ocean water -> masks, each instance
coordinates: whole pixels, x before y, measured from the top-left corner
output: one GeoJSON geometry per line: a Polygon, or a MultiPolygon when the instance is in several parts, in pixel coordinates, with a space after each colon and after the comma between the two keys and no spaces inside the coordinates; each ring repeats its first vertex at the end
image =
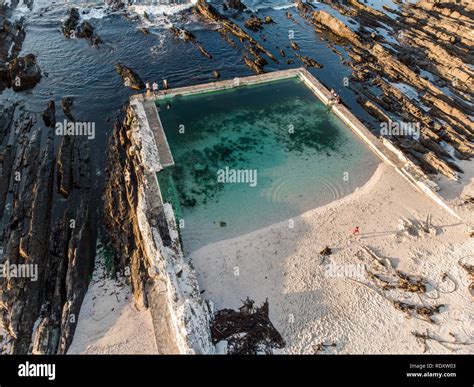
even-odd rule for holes
{"type": "Polygon", "coordinates": [[[291,218],[345,196],[364,184],[374,172],[379,161],[359,138],[336,117],[300,80],[293,79],[258,85],[241,87],[221,92],[176,98],[158,102],[161,118],[176,165],[158,173],[164,199],[174,205],[178,220],[184,221],[181,236],[186,254],[213,242],[234,237],[291,218]],[[240,172],[240,178],[233,179],[231,174],[240,172]]]}

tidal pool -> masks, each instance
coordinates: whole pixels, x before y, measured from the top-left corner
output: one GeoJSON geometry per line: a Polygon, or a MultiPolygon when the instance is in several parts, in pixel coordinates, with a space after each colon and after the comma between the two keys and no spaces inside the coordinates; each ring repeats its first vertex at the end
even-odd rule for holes
{"type": "Polygon", "coordinates": [[[181,235],[185,255],[215,241],[234,237],[294,217],[347,195],[366,182],[374,172],[379,162],[377,158],[355,134],[321,102],[303,82],[296,78],[189,96],[180,96],[157,102],[160,117],[176,164],[157,174],[164,200],[173,204],[177,220],[182,222],[181,235]]]}

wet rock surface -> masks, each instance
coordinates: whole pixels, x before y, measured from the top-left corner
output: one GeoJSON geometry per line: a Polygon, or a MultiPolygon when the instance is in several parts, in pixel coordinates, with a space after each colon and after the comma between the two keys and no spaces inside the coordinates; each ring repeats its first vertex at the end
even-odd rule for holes
{"type": "Polygon", "coordinates": [[[252,31],[257,32],[261,30],[263,30],[263,24],[264,24],[263,20],[255,15],[252,15],[250,18],[245,21],[245,27],[252,31]]]}
{"type": "Polygon", "coordinates": [[[79,11],[77,8],[70,8],[68,12],[67,17],[63,25],[63,33],[65,37],[72,39],[79,38],[87,40],[93,47],[97,47],[103,42],[101,38],[95,34],[94,27],[87,21],[83,21],[81,24],[81,19],[79,11]]]}
{"type": "Polygon", "coordinates": [[[23,57],[18,57],[12,60],[8,67],[9,73],[9,78],[11,82],[11,88],[15,91],[22,91],[30,89],[35,87],[37,83],[42,79],[41,70],[37,64],[35,55],[29,54],[23,57]]]}
{"type": "Polygon", "coordinates": [[[259,43],[239,26],[225,16],[220,13],[210,4],[203,0],[199,0],[195,6],[194,10],[203,20],[218,23],[220,27],[219,31],[224,39],[233,47],[236,47],[236,42],[229,36],[231,35],[235,37],[242,45],[245,51],[243,58],[244,62],[257,74],[260,74],[264,72],[262,59],[262,55],[264,55],[276,63],[278,63],[277,58],[269,51],[259,43]]]}
{"type": "Polygon", "coordinates": [[[144,83],[135,71],[128,67],[119,63],[118,62],[115,66],[116,71],[123,80],[125,86],[135,90],[139,90],[145,87],[144,83]]]}
{"type": "Polygon", "coordinates": [[[212,55],[207,51],[191,32],[185,29],[179,28],[175,26],[170,27],[170,32],[176,37],[183,40],[185,42],[189,42],[193,44],[198,48],[202,55],[210,59],[212,59],[212,55]]]}
{"type": "Polygon", "coordinates": [[[125,8],[125,4],[123,0],[106,0],[105,2],[108,7],[113,11],[123,10],[125,8]]]}
{"type": "Polygon", "coordinates": [[[248,8],[239,0],[224,0],[223,6],[224,4],[224,9],[231,9],[235,10],[242,11],[246,10],[248,8]]]}
{"type": "Polygon", "coordinates": [[[315,60],[307,56],[303,56],[299,54],[296,54],[296,57],[301,60],[306,67],[309,67],[322,68],[323,66],[315,60]]]}
{"type": "MultiPolygon", "coordinates": [[[[18,5],[18,1],[12,1],[10,5],[4,4],[0,4],[0,25],[2,26],[0,30],[0,92],[7,88],[13,88],[13,90],[19,92],[33,88],[41,79],[41,70],[37,64],[35,55],[29,54],[19,57],[25,35],[24,23],[23,19],[12,21],[10,19],[13,9],[18,5]]],[[[30,7],[32,6],[32,0],[25,0],[24,5],[30,7]]]]}

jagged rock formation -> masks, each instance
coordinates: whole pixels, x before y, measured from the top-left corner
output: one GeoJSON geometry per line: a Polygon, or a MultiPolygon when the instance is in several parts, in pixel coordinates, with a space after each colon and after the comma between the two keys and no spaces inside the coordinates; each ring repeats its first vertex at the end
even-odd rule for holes
{"type": "Polygon", "coordinates": [[[315,60],[309,57],[300,55],[299,54],[295,54],[297,58],[301,60],[304,64],[307,67],[323,68],[323,65],[319,63],[315,60]]]}
{"type": "Polygon", "coordinates": [[[61,101],[61,107],[63,111],[67,118],[71,121],[75,121],[75,120],[72,114],[71,110],[74,103],[74,101],[73,97],[64,97],[61,101]]]}
{"type": "Polygon", "coordinates": [[[76,8],[73,8],[69,9],[67,17],[63,24],[63,33],[66,37],[71,38],[77,37],[76,36],[76,31],[79,25],[80,17],[79,10],[76,8]]]}
{"type": "Polygon", "coordinates": [[[125,4],[123,0],[106,0],[106,5],[113,11],[123,10],[125,8],[125,4]]]}
{"type": "Polygon", "coordinates": [[[82,38],[86,40],[94,47],[98,47],[103,42],[101,38],[95,34],[95,32],[94,28],[89,22],[85,21],[78,27],[78,37],[82,38]]]}
{"type": "Polygon", "coordinates": [[[11,83],[10,69],[8,68],[7,63],[12,59],[16,57],[21,49],[21,45],[24,37],[24,31],[23,26],[19,23],[12,24],[9,20],[5,18],[5,9],[2,15],[2,10],[4,6],[0,6],[0,22],[3,27],[0,31],[0,91],[4,90],[6,87],[10,87],[11,83]],[[10,51],[10,46],[13,49],[10,51]]]}
{"type": "Polygon", "coordinates": [[[419,166],[427,173],[440,173],[455,180],[461,170],[443,144],[449,144],[457,158],[471,158],[474,153],[474,123],[472,119],[472,106],[464,101],[473,96],[473,88],[472,53],[469,49],[472,45],[472,3],[463,0],[458,4],[448,2],[438,3],[422,0],[414,4],[404,4],[400,9],[396,20],[356,0],[348,0],[347,5],[329,0],[325,1],[342,14],[356,20],[361,26],[357,32],[331,14],[300,2],[298,8],[301,16],[314,25],[315,29],[330,39],[346,46],[352,60],[350,64],[354,71],[351,86],[355,91],[362,106],[379,121],[391,124],[395,122],[418,123],[420,130],[418,138],[401,135],[390,135],[386,138],[397,148],[402,149],[407,158],[419,166]],[[398,42],[387,41],[385,37],[374,32],[374,28],[388,28],[392,31],[398,42]],[[418,95],[410,98],[394,85],[400,83],[412,86],[418,95]],[[432,73],[432,79],[427,78],[425,73],[432,73]],[[376,87],[381,93],[374,92],[376,87]]]}
{"type": "Polygon", "coordinates": [[[2,109],[2,131],[0,151],[3,162],[0,183],[1,201],[9,206],[1,206],[2,233],[0,243],[4,249],[0,259],[1,263],[10,267],[14,265],[27,265],[31,270],[28,276],[9,276],[0,278],[0,310],[2,322],[8,333],[0,351],[7,353],[64,353],[71,342],[81,303],[86,290],[95,254],[95,235],[91,221],[90,199],[88,195],[90,177],[87,157],[88,147],[85,139],[75,139],[71,152],[82,155],[82,159],[71,158],[70,169],[75,170],[80,169],[80,173],[73,173],[74,198],[65,202],[65,208],[55,200],[54,190],[55,172],[57,167],[54,149],[55,105],[51,100],[41,120],[18,106],[10,106],[2,109]],[[42,131],[47,131],[46,141],[42,144],[42,131]]]}
{"type": "Polygon", "coordinates": [[[170,27],[170,32],[175,36],[185,41],[186,42],[190,42],[194,44],[204,56],[210,59],[212,59],[212,55],[207,51],[191,32],[184,29],[181,29],[175,26],[170,27]]]}
{"type": "Polygon", "coordinates": [[[220,13],[210,4],[203,0],[199,0],[195,6],[195,12],[206,20],[218,23],[221,27],[219,31],[223,37],[231,46],[235,47],[235,42],[228,35],[232,35],[238,39],[243,45],[247,52],[243,57],[244,61],[255,73],[259,74],[263,72],[263,68],[260,54],[263,54],[278,64],[277,58],[240,27],[220,13]],[[258,58],[254,53],[259,53],[258,58]],[[243,44],[247,41],[248,45],[243,44]],[[254,59],[249,58],[253,55],[254,59]]]}
{"type": "Polygon", "coordinates": [[[260,74],[264,73],[264,71],[263,66],[257,61],[259,60],[254,60],[250,59],[247,55],[244,55],[243,59],[247,66],[253,70],[256,74],[260,74]]]}
{"type": "Polygon", "coordinates": [[[126,268],[130,268],[130,276],[132,291],[136,301],[140,306],[149,307],[145,291],[146,281],[148,277],[147,272],[148,268],[146,260],[141,259],[145,256],[146,249],[138,227],[137,215],[134,211],[138,203],[138,183],[143,180],[143,166],[138,163],[133,152],[128,153],[132,148],[132,144],[127,134],[127,128],[131,127],[133,116],[130,112],[125,118],[123,124],[119,121],[115,122],[114,133],[109,145],[108,163],[104,199],[104,228],[113,249],[116,253],[114,257],[115,272],[124,272],[126,268]]]}
{"type": "Polygon", "coordinates": [[[243,11],[247,9],[247,7],[240,1],[242,0],[224,0],[223,6],[225,10],[230,9],[238,10],[239,11],[243,11]]]}
{"type": "MultiPolygon", "coordinates": [[[[16,91],[22,91],[33,88],[41,79],[41,72],[36,62],[36,57],[31,54],[26,55],[23,57],[18,57],[25,37],[25,32],[23,20],[17,20],[13,22],[9,20],[12,10],[18,3],[18,1],[12,1],[10,5],[4,4],[0,4],[0,24],[2,27],[0,30],[0,92],[7,88],[12,88],[16,91]]],[[[32,0],[25,0],[24,5],[31,7],[32,0]]]]}
{"type": "Polygon", "coordinates": [[[138,75],[130,68],[126,66],[119,63],[115,64],[115,69],[122,79],[125,85],[126,86],[130,88],[135,90],[139,90],[144,88],[144,83],[138,75]]]}
{"type": "MultiPolygon", "coordinates": [[[[0,106],[0,262],[7,267],[24,268],[23,276],[11,271],[8,276],[0,278],[0,310],[1,322],[7,333],[0,345],[0,353],[21,354],[29,353],[48,354],[65,353],[72,340],[82,302],[92,271],[95,253],[96,225],[92,221],[94,210],[90,195],[91,181],[87,139],[83,137],[61,138],[59,156],[61,168],[55,156],[55,145],[56,107],[54,101],[50,101],[41,116],[27,112],[21,104],[0,106]],[[57,182],[66,180],[70,182],[67,199],[59,201],[54,189],[57,182]]],[[[0,33],[4,39],[0,39],[0,90],[11,86],[15,92],[33,88],[42,77],[34,55],[18,56],[24,36],[22,21],[11,23],[6,18],[19,1],[13,0],[10,7],[0,6],[0,19],[4,27],[0,33]],[[12,44],[12,50],[5,51],[12,44]]],[[[69,102],[66,98],[62,104],[67,117],[71,119],[69,102]]],[[[31,7],[31,1],[27,0],[22,3],[31,7]]]]}
{"type": "Polygon", "coordinates": [[[48,104],[47,109],[43,112],[42,116],[43,120],[44,123],[47,128],[53,128],[56,122],[56,109],[55,102],[53,101],[49,101],[48,104]]]}
{"type": "MultiPolygon", "coordinates": [[[[11,154],[12,160],[12,167],[9,173],[17,175],[11,179],[9,191],[13,191],[11,200],[12,206],[9,224],[5,227],[4,252],[2,263],[12,265],[26,264],[41,265],[42,270],[49,253],[47,245],[42,242],[47,240],[50,232],[49,223],[51,215],[54,159],[52,135],[50,131],[47,147],[42,150],[40,144],[40,127],[37,126],[34,118],[25,116],[19,124],[19,131],[17,140],[20,146],[11,154]]],[[[11,353],[28,353],[33,327],[41,308],[44,279],[44,271],[38,271],[39,277],[35,282],[30,278],[12,278],[4,277],[0,278],[1,293],[1,312],[3,322],[13,340],[11,344],[11,353]]]]}
{"type": "Polygon", "coordinates": [[[263,20],[255,15],[252,15],[250,18],[245,21],[245,27],[252,31],[257,32],[263,30],[263,25],[265,24],[269,24],[274,23],[274,22],[272,18],[268,16],[263,19],[263,20]]]}
{"type": "Polygon", "coordinates": [[[291,48],[296,51],[299,51],[300,49],[299,45],[294,41],[292,41],[291,44],[291,48]]]}
{"type": "Polygon", "coordinates": [[[87,40],[93,47],[97,47],[103,42],[101,38],[95,34],[94,27],[87,21],[83,21],[80,25],[80,17],[79,10],[76,8],[69,9],[67,17],[63,24],[63,32],[64,36],[70,39],[79,38],[87,40]]]}
{"type": "Polygon", "coordinates": [[[263,20],[255,15],[253,15],[245,21],[245,27],[252,31],[257,32],[263,30],[263,20]]]}
{"type": "Polygon", "coordinates": [[[10,63],[8,67],[9,74],[9,78],[11,83],[11,88],[15,91],[22,91],[30,89],[35,87],[37,83],[42,79],[41,71],[39,67],[36,62],[36,58],[34,54],[29,54],[24,57],[18,57],[13,59],[10,63]]]}

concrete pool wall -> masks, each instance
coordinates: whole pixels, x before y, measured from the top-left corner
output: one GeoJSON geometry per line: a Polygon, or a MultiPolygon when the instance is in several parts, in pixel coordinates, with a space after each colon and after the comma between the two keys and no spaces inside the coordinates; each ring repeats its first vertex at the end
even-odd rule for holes
{"type": "MultiPolygon", "coordinates": [[[[180,241],[174,211],[171,205],[163,201],[156,173],[174,162],[156,106],[155,101],[180,96],[206,93],[238,87],[298,77],[305,83],[324,104],[329,105],[331,92],[309,72],[303,68],[299,68],[265,74],[161,91],[155,98],[144,94],[132,96],[129,103],[135,111],[138,123],[138,127],[134,134],[143,157],[145,173],[147,175],[143,206],[140,211],[143,215],[143,229],[149,240],[151,257],[149,264],[152,270],[158,274],[159,280],[162,284],[155,292],[158,296],[150,295],[151,300],[158,300],[152,313],[159,348],[159,334],[174,334],[175,346],[178,353],[213,353],[213,346],[210,339],[210,323],[212,312],[212,305],[207,305],[200,295],[199,287],[193,268],[185,260],[180,241]],[[168,232],[173,241],[171,248],[164,246],[163,242],[156,226],[147,214],[152,214],[157,207],[162,208],[166,216],[168,232]],[[146,208],[153,202],[153,208],[146,208]]],[[[342,103],[332,105],[332,111],[354,132],[359,136],[382,161],[389,164],[414,187],[428,196],[452,215],[459,219],[458,215],[452,210],[436,192],[437,186],[414,164],[386,138],[380,139],[373,135],[342,103]]],[[[169,351],[170,344],[165,344],[160,348],[163,354],[169,351]]]]}

